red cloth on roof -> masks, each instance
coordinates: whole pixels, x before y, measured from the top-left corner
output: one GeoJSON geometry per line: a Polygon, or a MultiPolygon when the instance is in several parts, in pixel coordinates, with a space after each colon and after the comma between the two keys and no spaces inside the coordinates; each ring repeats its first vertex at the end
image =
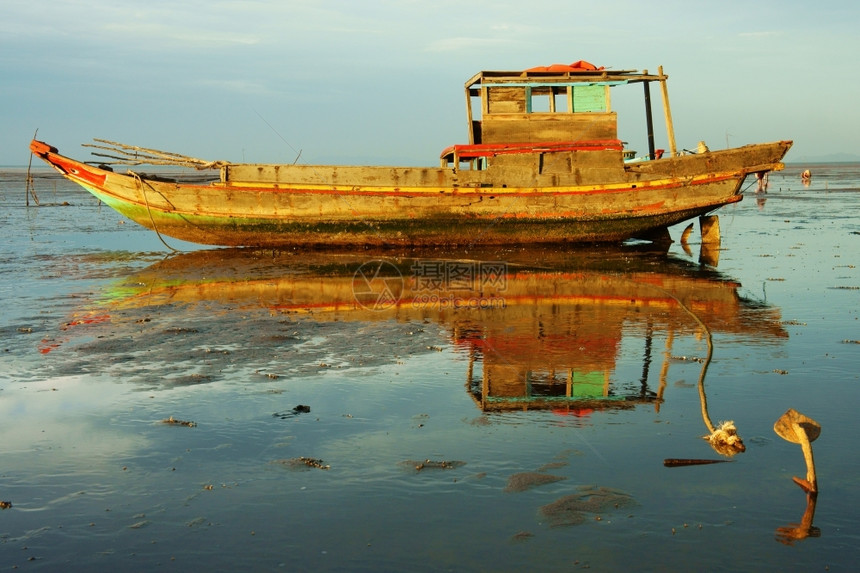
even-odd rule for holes
{"type": "Polygon", "coordinates": [[[583,60],[579,60],[570,64],[553,64],[549,66],[540,66],[531,68],[526,70],[528,72],[569,72],[596,71],[605,69],[603,66],[599,67],[583,60]]]}

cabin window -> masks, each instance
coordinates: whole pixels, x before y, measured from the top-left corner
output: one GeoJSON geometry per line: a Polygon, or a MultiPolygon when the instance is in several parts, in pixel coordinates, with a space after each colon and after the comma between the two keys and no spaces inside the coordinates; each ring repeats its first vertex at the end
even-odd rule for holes
{"type": "Polygon", "coordinates": [[[555,88],[553,97],[555,105],[555,111],[558,113],[565,113],[569,112],[568,105],[567,89],[565,88],[561,89],[555,88]]]}
{"type": "Polygon", "coordinates": [[[527,112],[532,113],[546,113],[551,111],[551,95],[548,91],[535,88],[531,90],[531,98],[530,96],[527,112]]]}
{"type": "MultiPolygon", "coordinates": [[[[583,84],[545,85],[538,84],[485,86],[481,90],[482,108],[483,115],[526,114],[563,114],[596,112],[601,113],[610,112],[610,103],[609,84],[583,84]]],[[[477,106],[472,106],[473,114],[476,115],[477,106]]],[[[479,94],[470,92],[470,98],[479,94]]]]}
{"type": "Polygon", "coordinates": [[[551,88],[545,87],[526,87],[527,107],[527,113],[546,113],[554,111],[554,101],[552,97],[552,92],[551,88]]]}
{"type": "Polygon", "coordinates": [[[486,158],[480,157],[471,160],[467,160],[459,159],[458,170],[462,171],[471,170],[481,170],[486,168],[486,158]]]}
{"type": "Polygon", "coordinates": [[[536,87],[526,88],[527,96],[529,99],[529,104],[527,107],[527,112],[532,113],[564,113],[568,112],[568,108],[567,87],[540,86],[536,87]]]}
{"type": "Polygon", "coordinates": [[[534,113],[570,113],[609,112],[609,102],[608,85],[584,85],[572,86],[551,86],[543,85],[492,87],[487,89],[485,114],[534,113]]]}

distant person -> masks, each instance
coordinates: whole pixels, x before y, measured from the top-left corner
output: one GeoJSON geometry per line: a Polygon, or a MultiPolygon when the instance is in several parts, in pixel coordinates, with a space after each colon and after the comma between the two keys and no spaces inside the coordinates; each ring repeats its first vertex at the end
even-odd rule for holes
{"type": "Polygon", "coordinates": [[[768,172],[756,172],[757,186],[756,193],[766,193],[768,185],[768,172]]]}

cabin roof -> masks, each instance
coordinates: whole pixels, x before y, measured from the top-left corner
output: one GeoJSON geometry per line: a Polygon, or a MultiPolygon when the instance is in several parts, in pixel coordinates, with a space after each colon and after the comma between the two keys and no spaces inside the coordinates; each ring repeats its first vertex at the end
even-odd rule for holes
{"type": "Polygon", "coordinates": [[[617,84],[660,81],[667,79],[667,75],[649,74],[646,70],[641,72],[636,70],[610,70],[606,69],[586,70],[575,70],[571,69],[558,71],[554,70],[531,69],[520,71],[481,71],[468,80],[465,85],[467,89],[496,84],[514,85],[583,84],[617,84]]]}

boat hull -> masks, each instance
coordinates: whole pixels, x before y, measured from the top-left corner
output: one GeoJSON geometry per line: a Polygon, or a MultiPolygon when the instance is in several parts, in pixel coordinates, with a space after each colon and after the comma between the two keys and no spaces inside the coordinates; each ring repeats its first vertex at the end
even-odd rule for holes
{"type": "Polygon", "coordinates": [[[712,212],[721,206],[740,201],[742,181],[750,173],[777,169],[791,142],[764,144],[694,156],[655,161],[646,166],[625,167],[619,158],[617,168],[601,170],[609,181],[590,181],[587,174],[572,169],[568,177],[552,176],[557,185],[547,185],[539,176],[534,187],[519,181],[508,187],[498,173],[440,168],[344,168],[320,166],[240,166],[247,173],[277,173],[277,177],[263,175],[238,181],[230,175],[234,165],[223,169],[219,180],[201,184],[153,179],[133,173],[119,174],[65,157],[46,144],[34,141],[30,146],[34,153],[124,216],[165,236],[208,245],[275,247],[293,245],[432,245],[620,242],[630,238],[646,238],[667,227],[712,212]]]}

